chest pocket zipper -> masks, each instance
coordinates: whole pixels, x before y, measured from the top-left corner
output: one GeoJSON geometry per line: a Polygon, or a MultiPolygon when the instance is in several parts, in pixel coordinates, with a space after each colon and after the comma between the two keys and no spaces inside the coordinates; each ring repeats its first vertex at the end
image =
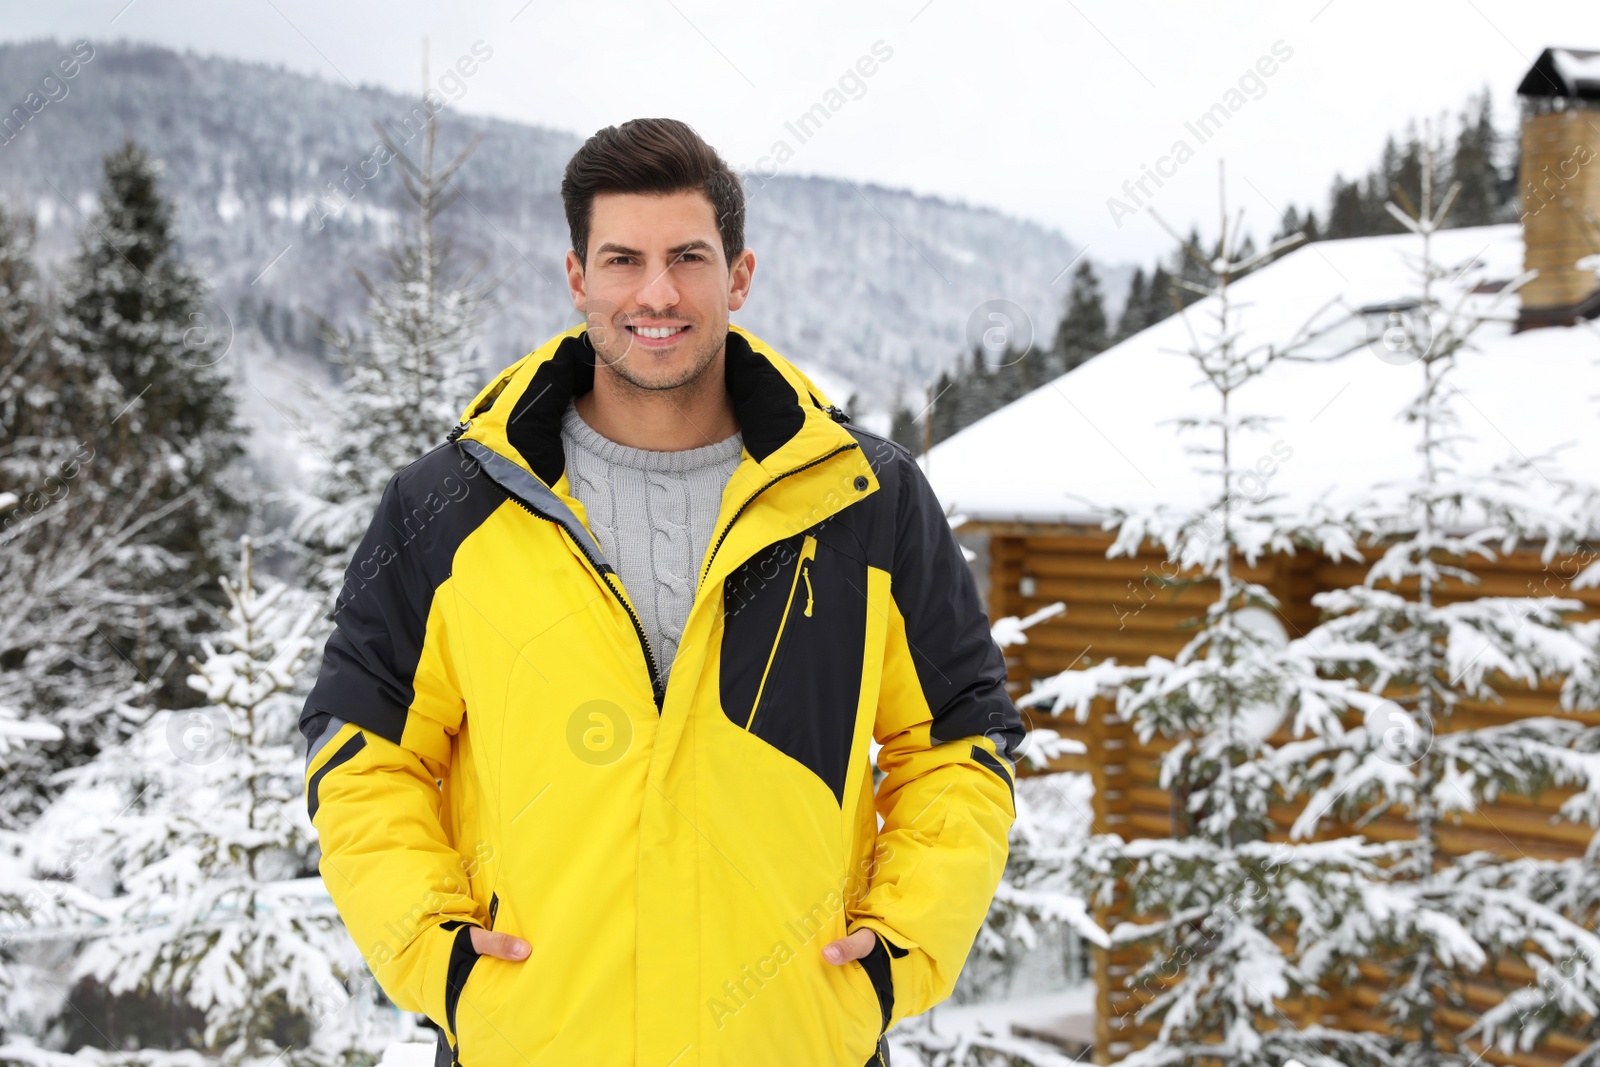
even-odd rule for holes
{"type": "Polygon", "coordinates": [[[782,639],[801,577],[805,577],[806,591],[806,604],[804,615],[808,617],[812,615],[813,601],[811,585],[807,569],[808,563],[815,558],[817,541],[815,536],[808,534],[803,541],[798,563],[780,621],[779,627],[769,654],[745,728],[750,729],[760,705],[762,695],[782,639]]]}

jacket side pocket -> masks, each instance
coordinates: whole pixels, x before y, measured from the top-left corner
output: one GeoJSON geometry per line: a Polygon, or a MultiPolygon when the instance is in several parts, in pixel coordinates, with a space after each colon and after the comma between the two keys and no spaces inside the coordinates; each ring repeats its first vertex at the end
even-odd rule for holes
{"type": "Polygon", "coordinates": [[[890,961],[890,956],[883,938],[874,931],[874,946],[868,954],[856,961],[860,963],[871,981],[878,998],[882,1019],[880,1030],[880,1036],[887,1031],[893,1012],[894,998],[890,961]]]}
{"type": "Polygon", "coordinates": [[[456,929],[446,970],[446,986],[444,994],[445,1022],[453,1041],[456,1062],[460,1063],[460,1045],[457,1021],[457,1008],[461,993],[472,970],[476,965],[480,957],[471,942],[471,931],[476,925],[453,919],[440,925],[446,929],[456,929]]]}

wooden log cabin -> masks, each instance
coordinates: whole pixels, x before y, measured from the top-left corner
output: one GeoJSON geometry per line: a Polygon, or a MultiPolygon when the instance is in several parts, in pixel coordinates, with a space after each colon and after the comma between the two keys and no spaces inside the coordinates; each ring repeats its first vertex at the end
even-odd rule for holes
{"type": "MultiPolygon", "coordinates": [[[[973,550],[992,618],[1023,616],[1059,601],[1067,607],[1007,650],[1014,695],[1071,666],[1109,658],[1125,663],[1175,654],[1187,639],[1185,627],[1214,597],[1214,588],[1164,589],[1178,569],[1148,541],[1136,557],[1106,558],[1114,535],[1101,526],[1108,508],[1196,508],[1205,497],[1187,442],[1162,421],[1206,409],[1208,392],[1196,388],[1186,326],[1177,315],[1127,340],[932,448],[923,462],[946,507],[966,517],[956,533],[973,550]]],[[[1600,284],[1591,257],[1600,254],[1600,52],[1548,49],[1518,88],[1524,102],[1521,222],[1446,231],[1435,239],[1440,263],[1473,265],[1491,290],[1530,267],[1541,274],[1509,302],[1516,321],[1485,324],[1451,376],[1461,395],[1462,470],[1482,469],[1513,454],[1532,460],[1535,473],[1600,485],[1600,284]]],[[[1399,416],[1422,382],[1419,365],[1397,366],[1359,348],[1340,361],[1278,366],[1236,395],[1241,407],[1278,417],[1238,451],[1263,490],[1303,503],[1347,501],[1417,464],[1415,429],[1399,416]]],[[[1348,329],[1360,334],[1364,310],[1377,315],[1417,288],[1405,259],[1420,252],[1419,239],[1406,234],[1305,245],[1235,284],[1247,343],[1286,337],[1332,298],[1354,311],[1348,329]]],[[[1095,785],[1094,830],[1134,839],[1173,833],[1172,798],[1158,782],[1161,738],[1144,745],[1098,701],[1086,724],[1027,712],[1088,746],[1087,754],[1057,759],[1049,769],[1087,772],[1095,785]]],[[[1509,857],[1578,857],[1592,838],[1589,826],[1551,819],[1567,791],[1551,790],[1535,798],[1511,796],[1455,819],[1440,835],[1444,849],[1458,855],[1482,848],[1509,857]]],[[[1581,617],[1600,618],[1600,589],[1571,590],[1569,581],[1598,557],[1600,541],[1545,566],[1535,545],[1471,566],[1482,584],[1445,587],[1439,600],[1479,596],[1574,596],[1587,606],[1581,617]]],[[[1319,620],[1313,594],[1361,583],[1367,566],[1300,553],[1239,562],[1243,575],[1267,585],[1283,604],[1276,623],[1286,638],[1306,632],[1319,620]]],[[[1141,1001],[1122,987],[1139,958],[1094,950],[1096,1062],[1107,1063],[1150,1041],[1157,1027],[1132,1018],[1141,1001]]],[[[1375,1009],[1384,977],[1373,964],[1360,984],[1331,991],[1325,1002],[1282,1006],[1298,1025],[1319,1018],[1354,1028],[1388,1029],[1375,1009]]],[[[1558,714],[1555,690],[1504,686],[1502,703],[1468,705],[1439,728],[1487,725],[1525,716],[1558,714]]],[[[1559,1032],[1530,1053],[1486,1053],[1483,1062],[1549,1067],[1566,1062],[1584,1043],[1559,1032]]],[[[1528,972],[1504,967],[1473,985],[1465,1018],[1502,999],[1505,987],[1529,981],[1528,972]]],[[[1388,815],[1362,828],[1374,840],[1410,836],[1408,823],[1388,815]]],[[[1273,813],[1286,828],[1294,809],[1273,813]]],[[[1600,726],[1600,713],[1576,716],[1600,726]]],[[[1272,740],[1291,738],[1283,724],[1272,740]]]]}

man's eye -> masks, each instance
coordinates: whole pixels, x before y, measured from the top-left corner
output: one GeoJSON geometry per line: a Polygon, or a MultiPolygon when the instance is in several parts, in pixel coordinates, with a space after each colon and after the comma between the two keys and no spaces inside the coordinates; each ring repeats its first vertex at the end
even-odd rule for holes
{"type": "Polygon", "coordinates": [[[631,259],[633,257],[623,256],[613,256],[608,261],[608,265],[614,265],[622,262],[622,261],[631,259]]]}
{"type": "Polygon", "coordinates": [[[698,261],[704,258],[698,253],[684,253],[678,258],[681,260],[693,260],[698,261]]]}

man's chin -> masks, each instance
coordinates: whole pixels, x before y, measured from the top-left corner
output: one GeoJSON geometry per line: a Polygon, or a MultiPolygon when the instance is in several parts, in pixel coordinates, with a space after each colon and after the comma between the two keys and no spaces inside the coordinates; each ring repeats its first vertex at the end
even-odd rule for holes
{"type": "Polygon", "coordinates": [[[614,377],[636,388],[650,390],[670,390],[695,378],[690,353],[667,353],[668,359],[652,353],[635,351],[627,353],[623,358],[608,365],[614,377]]]}

